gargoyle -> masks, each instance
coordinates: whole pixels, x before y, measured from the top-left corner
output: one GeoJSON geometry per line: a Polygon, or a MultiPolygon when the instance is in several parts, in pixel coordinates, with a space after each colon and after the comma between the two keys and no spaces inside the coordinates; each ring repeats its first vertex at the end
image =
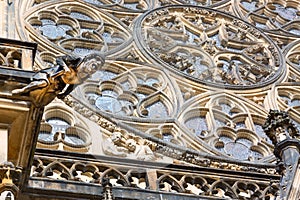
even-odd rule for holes
{"type": "Polygon", "coordinates": [[[11,95],[27,95],[32,98],[32,100],[36,107],[40,107],[44,106],[48,104],[56,97],[61,99],[68,95],[74,88],[85,81],[91,75],[95,73],[100,67],[104,65],[104,56],[97,54],[90,54],[82,58],[70,55],[59,57],[56,61],[57,65],[53,67],[49,68],[43,69],[35,73],[32,78],[32,82],[26,86],[22,88],[13,90],[11,95]]]}

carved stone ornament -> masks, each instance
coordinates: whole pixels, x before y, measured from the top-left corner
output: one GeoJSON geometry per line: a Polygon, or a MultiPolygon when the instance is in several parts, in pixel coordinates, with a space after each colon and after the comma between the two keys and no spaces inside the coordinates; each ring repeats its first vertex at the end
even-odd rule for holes
{"type": "MultiPolygon", "coordinates": [[[[246,199],[254,197],[258,199],[263,199],[267,197],[273,198],[278,190],[277,183],[278,176],[265,176],[261,174],[248,179],[241,180],[235,177],[235,173],[243,174],[236,171],[228,171],[222,170],[225,174],[221,175],[217,174],[212,177],[210,173],[216,169],[200,168],[185,165],[179,168],[175,165],[163,166],[159,163],[153,162],[141,162],[137,165],[130,162],[123,163],[106,163],[105,160],[93,159],[86,162],[74,157],[66,161],[66,160],[45,156],[35,156],[32,168],[32,177],[38,181],[40,177],[44,180],[49,179],[69,181],[71,185],[75,181],[90,184],[91,188],[96,185],[101,185],[103,189],[99,195],[99,199],[108,200],[114,197],[119,200],[121,194],[123,199],[132,199],[132,196],[126,198],[124,195],[132,195],[138,190],[146,190],[154,193],[159,192],[181,194],[202,195],[196,199],[207,199],[203,196],[215,197],[219,199],[246,199]],[[267,177],[273,178],[271,182],[267,177]],[[122,188],[122,192],[120,192],[119,188],[122,188]],[[170,167],[173,170],[170,172],[170,167]]],[[[116,159],[115,161],[125,161],[122,159],[116,159]]],[[[136,199],[149,199],[147,198],[133,198],[136,199]]],[[[186,199],[181,196],[180,199],[186,199]]],[[[97,196],[92,198],[98,199],[97,196]]],[[[153,199],[160,199],[158,197],[153,199]]]]}
{"type": "Polygon", "coordinates": [[[121,157],[134,158],[139,160],[148,161],[153,161],[157,159],[155,158],[160,157],[160,156],[156,154],[152,151],[152,148],[155,149],[157,145],[141,138],[142,137],[132,136],[128,136],[130,135],[124,136],[120,131],[116,130],[115,130],[110,137],[103,141],[102,146],[103,150],[105,154],[110,155],[121,157]]]}
{"type": "Polygon", "coordinates": [[[298,184],[293,177],[297,177],[299,173],[298,171],[299,161],[299,154],[300,148],[299,133],[290,120],[287,112],[275,110],[271,110],[264,126],[264,129],[266,133],[270,138],[275,146],[274,151],[275,156],[279,159],[277,164],[279,173],[282,175],[280,183],[280,200],[299,199],[300,195],[298,191],[298,184]]]}
{"type": "Polygon", "coordinates": [[[56,66],[38,71],[32,78],[32,82],[26,86],[20,89],[16,89],[12,91],[12,95],[29,95],[37,107],[41,107],[46,105],[50,103],[55,97],[62,99],[67,95],[78,85],[84,82],[87,78],[98,70],[104,63],[104,59],[102,55],[96,54],[89,54],[82,59],[79,57],[69,55],[60,57],[56,61],[56,66]]]}
{"type": "Polygon", "coordinates": [[[0,194],[5,191],[9,191],[10,192],[15,196],[17,196],[19,191],[18,186],[21,176],[22,170],[14,166],[13,163],[9,162],[5,162],[1,164],[0,165],[0,178],[1,182],[0,187],[0,194]]]}
{"type": "Polygon", "coordinates": [[[278,145],[285,140],[292,139],[299,139],[300,134],[299,133],[299,132],[295,127],[289,117],[287,112],[275,110],[271,110],[266,121],[266,122],[263,127],[267,135],[271,140],[274,145],[278,145]]]}
{"type": "Polygon", "coordinates": [[[136,25],[136,42],[140,44],[153,59],[166,67],[174,70],[184,75],[193,80],[207,84],[231,88],[247,88],[260,85],[265,85],[275,81],[282,73],[283,67],[281,54],[277,46],[263,33],[251,25],[238,19],[218,11],[202,7],[188,6],[171,6],[154,10],[143,17],[136,25]]]}
{"type": "MultiPolygon", "coordinates": [[[[229,161],[215,159],[211,159],[202,155],[195,151],[190,151],[185,148],[175,148],[162,141],[158,141],[152,138],[147,137],[147,139],[143,138],[144,144],[147,144],[155,156],[153,159],[159,157],[159,153],[164,156],[170,157],[174,159],[174,163],[180,162],[184,162],[189,163],[195,165],[206,167],[226,169],[230,170],[241,171],[256,172],[266,174],[276,174],[276,171],[273,165],[264,164],[263,166],[254,166],[247,164],[243,165],[242,163],[237,164],[228,162],[229,161]]],[[[123,129],[122,128],[120,134],[120,129],[117,125],[101,116],[87,112],[90,110],[84,106],[71,96],[67,96],[64,100],[65,103],[84,116],[89,118],[100,126],[108,131],[113,133],[109,139],[108,137],[109,142],[105,141],[103,148],[105,154],[120,157],[127,157],[129,152],[124,135],[128,138],[133,137],[134,134],[130,133],[123,129]],[[114,144],[113,139],[115,142],[114,144]]],[[[131,156],[133,155],[131,152],[131,156]]]]}
{"type": "Polygon", "coordinates": [[[0,48],[0,65],[2,66],[14,68],[19,68],[19,67],[21,64],[20,60],[22,56],[22,54],[21,50],[13,48],[1,47],[0,48]]]}

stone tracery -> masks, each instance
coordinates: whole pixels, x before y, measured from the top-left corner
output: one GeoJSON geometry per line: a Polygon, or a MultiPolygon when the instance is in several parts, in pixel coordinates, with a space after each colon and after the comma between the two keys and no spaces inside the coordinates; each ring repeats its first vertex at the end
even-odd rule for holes
{"type": "Polygon", "coordinates": [[[280,65],[281,56],[277,48],[265,35],[246,23],[215,11],[206,10],[201,8],[187,7],[180,7],[178,6],[161,9],[149,14],[140,20],[141,28],[137,33],[137,37],[143,48],[147,49],[152,57],[163,65],[167,65],[199,81],[207,83],[225,84],[227,86],[241,85],[246,86],[258,85],[273,79],[281,73],[282,68],[280,65]]]}
{"type": "Polygon", "coordinates": [[[299,30],[298,26],[299,22],[299,2],[295,1],[281,1],[265,0],[261,1],[253,0],[249,1],[243,0],[237,0],[236,3],[240,6],[234,7],[239,16],[246,18],[249,22],[253,24],[257,27],[271,32],[276,32],[276,30],[280,30],[280,34],[288,35],[294,37],[299,37],[299,30]]]}
{"type": "MultiPolygon", "coordinates": [[[[175,171],[170,173],[165,170],[154,170],[157,175],[156,190],[175,193],[189,193],[204,196],[226,197],[228,198],[247,199],[254,196],[261,198],[266,197],[263,195],[274,196],[270,192],[272,189],[276,191],[278,189],[276,185],[270,185],[265,182],[258,183],[250,180],[245,182],[237,181],[231,178],[213,177],[202,174],[196,175],[192,173],[183,173],[179,171],[175,171]]],[[[109,166],[99,163],[89,164],[81,162],[77,162],[56,160],[48,160],[47,158],[37,157],[33,166],[32,171],[36,179],[47,176],[52,179],[63,179],[74,180],[96,184],[102,184],[101,180],[106,177],[109,177],[110,183],[114,186],[136,187],[144,189],[150,187],[149,179],[145,170],[127,167],[118,168],[118,166],[109,166]]]]}
{"type": "MultiPolygon", "coordinates": [[[[116,2],[84,0],[86,1],[74,1],[72,8],[67,8],[65,2],[55,3],[50,6],[50,1],[36,2],[36,7],[42,8],[41,11],[28,10],[27,15],[27,29],[35,42],[41,36],[41,43],[51,42],[51,48],[40,45],[39,56],[46,63],[53,64],[58,55],[68,52],[80,54],[103,51],[108,55],[109,63],[104,70],[98,72],[69,98],[65,99],[65,103],[106,131],[104,138],[109,138],[119,126],[101,117],[108,116],[137,130],[129,133],[135,135],[139,130],[147,134],[140,137],[149,139],[139,145],[158,145],[151,151],[164,156],[170,156],[174,163],[187,164],[230,170],[252,171],[256,173],[268,173],[268,169],[254,168],[213,161],[191,153],[185,153],[168,146],[170,144],[238,162],[247,160],[253,163],[273,162],[274,158],[270,156],[273,146],[262,130],[262,126],[266,117],[267,110],[274,107],[289,111],[296,123],[300,122],[298,104],[298,88],[287,84],[299,82],[299,46],[297,42],[291,44],[282,52],[264,33],[268,33],[282,50],[289,42],[280,37],[277,32],[298,40],[296,2],[288,1],[292,5],[275,4],[271,1],[161,1],[157,2],[145,1],[120,1],[116,2]],[[218,8],[224,6],[221,10],[229,12],[240,18],[238,19],[223,13],[202,7],[186,6],[172,6],[143,13],[156,7],[183,3],[208,6],[218,8]],[[270,90],[271,83],[283,82],[270,90]],[[159,143],[150,139],[146,135],[159,139],[159,143]],[[219,92],[227,95],[217,98],[219,92]],[[286,66],[283,59],[282,53],[286,56],[286,66]],[[49,11],[52,17],[45,17],[49,11]],[[236,149],[241,150],[241,154],[237,154],[236,149]],[[116,17],[111,17],[110,13],[114,13],[116,17]],[[242,20],[248,20],[253,26],[242,20]],[[285,13],[290,10],[292,15],[285,13]],[[90,9],[91,4],[94,10],[90,9]]],[[[202,177],[196,178],[181,178],[165,175],[157,187],[162,191],[177,192],[186,192],[195,194],[244,199],[255,197],[274,197],[276,189],[251,183],[231,182],[211,180],[202,177]]],[[[77,164],[67,176],[57,171],[58,177],[88,182],[101,182],[102,173],[97,167],[77,164]]],[[[144,179],[146,175],[137,173],[131,178],[119,171],[109,170],[105,173],[110,176],[114,186],[131,186],[146,189],[150,185],[144,179]]],[[[133,153],[125,149],[120,155],[139,160],[133,153]]],[[[54,170],[62,171],[67,170],[55,164],[54,170]]],[[[37,167],[36,175],[41,171],[41,167],[37,167]]]]}
{"type": "MultiPolygon", "coordinates": [[[[105,14],[95,8],[90,8],[78,2],[73,2],[71,6],[69,2],[62,3],[58,5],[53,5],[49,3],[45,2],[36,13],[27,13],[26,19],[27,27],[32,34],[33,41],[42,40],[46,42],[50,41],[52,44],[52,48],[56,49],[55,54],[62,51],[66,53],[74,53],[81,56],[86,55],[91,53],[95,53],[111,51],[117,47],[123,45],[129,40],[130,34],[129,30],[124,27],[124,24],[117,20],[112,16],[105,16],[105,14]]],[[[45,47],[40,47],[40,53],[46,53],[54,50],[46,49],[42,49],[45,47]]],[[[45,61],[49,60],[49,58],[41,57],[45,61]]]]}
{"type": "Polygon", "coordinates": [[[70,112],[59,107],[53,107],[46,111],[44,118],[44,121],[41,126],[38,138],[38,147],[43,148],[49,148],[70,151],[87,152],[91,143],[91,137],[88,128],[76,120],[70,113],[70,112]]]}
{"type": "MultiPolygon", "coordinates": [[[[173,6],[165,9],[158,9],[155,14],[150,12],[137,22],[142,24],[145,35],[136,35],[141,39],[147,39],[146,43],[134,42],[140,45],[145,45],[144,49],[151,51],[160,58],[159,62],[173,66],[176,70],[188,75],[185,80],[203,83],[213,83],[222,88],[240,85],[247,88],[264,84],[274,81],[281,75],[281,55],[276,47],[265,35],[250,25],[224,14],[204,8],[173,6]],[[156,16],[161,16],[157,21],[156,16]]],[[[132,118],[143,121],[150,119],[163,123],[167,118],[174,119],[179,118],[179,104],[185,107],[190,104],[183,105],[183,101],[194,101],[191,95],[196,95],[205,92],[198,89],[184,93],[181,99],[176,103],[176,95],[180,92],[177,87],[172,87],[173,78],[177,76],[176,71],[166,74],[145,66],[134,65],[124,62],[111,62],[103,70],[98,72],[82,87],[76,92],[75,96],[85,96],[85,102],[90,104],[89,109],[99,111],[97,115],[105,112],[115,117],[126,121],[132,118]]],[[[269,154],[271,146],[265,141],[257,138],[263,137],[263,133],[255,134],[261,124],[255,122],[247,112],[232,101],[231,102],[204,103],[205,107],[212,106],[212,110],[206,111],[204,107],[200,109],[200,115],[196,114],[190,117],[186,117],[174,134],[161,133],[158,137],[166,141],[189,146],[191,139],[187,138],[197,136],[197,143],[203,145],[202,140],[213,145],[215,154],[223,153],[235,158],[230,150],[223,151],[235,146],[245,147],[245,155],[242,159],[260,159],[269,154]],[[182,134],[177,132],[185,132],[187,128],[189,133],[183,141],[176,142],[182,134]],[[227,142],[221,141],[230,135],[227,142]],[[260,147],[256,147],[262,143],[267,143],[260,147]],[[195,125],[198,121],[201,125],[195,125]],[[184,123],[187,127],[181,127],[184,123]],[[245,141],[240,143],[235,141],[245,141]]],[[[109,28],[117,27],[112,32],[118,35],[121,29],[126,30],[123,41],[128,40],[130,33],[122,24],[118,25],[114,22],[108,21],[104,13],[92,11],[83,12],[83,8],[79,8],[79,3],[74,3],[73,7],[67,8],[65,3],[55,7],[57,18],[63,18],[82,28],[74,31],[68,30],[68,34],[78,34],[82,37],[86,36],[85,23],[95,24],[95,31],[108,27],[108,23],[115,24],[109,28]]],[[[43,29],[43,25],[38,20],[50,21],[45,15],[49,6],[44,6],[43,10],[35,14],[28,15],[27,21],[32,25],[36,24],[38,29],[43,29]]],[[[65,35],[57,40],[47,36],[55,45],[63,47],[63,43],[70,36],[65,35]]],[[[104,36],[100,38],[90,35],[84,39],[91,40],[103,40],[104,36]]],[[[104,47],[114,41],[106,37],[104,47]]],[[[100,117],[92,116],[91,111],[87,110],[84,115],[88,115],[96,119],[100,117]]],[[[140,51],[139,46],[132,45],[136,52],[140,51]]],[[[52,23],[53,27],[61,24],[57,22],[52,23]]],[[[79,45],[77,36],[73,42],[79,45]]],[[[190,108],[183,112],[193,113],[190,108]]],[[[110,49],[105,48],[101,50],[110,52],[110,49]]],[[[111,46],[116,49],[121,48],[113,45],[111,46]]]]}
{"type": "Polygon", "coordinates": [[[170,84],[164,74],[156,70],[145,67],[141,67],[128,71],[123,66],[121,67],[117,65],[111,65],[111,67],[107,67],[107,69],[116,68],[114,69],[119,72],[116,74],[112,71],[105,70],[99,72],[101,77],[100,81],[95,77],[95,81],[90,82],[89,85],[84,86],[83,91],[87,101],[94,107],[95,107],[101,111],[107,112],[119,116],[129,116],[145,118],[164,118],[173,115],[174,109],[171,104],[171,102],[176,96],[170,96],[171,91],[168,87],[170,84]]]}

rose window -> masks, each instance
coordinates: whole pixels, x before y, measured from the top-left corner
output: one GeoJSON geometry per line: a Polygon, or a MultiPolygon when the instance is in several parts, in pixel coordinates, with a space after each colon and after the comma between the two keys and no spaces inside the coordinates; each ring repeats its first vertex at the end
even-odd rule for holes
{"type": "Polygon", "coordinates": [[[238,88],[237,86],[244,86],[241,88],[247,88],[259,85],[272,83],[279,77],[283,69],[279,49],[266,35],[251,25],[241,21],[238,19],[214,10],[199,8],[188,6],[171,7],[158,9],[144,16],[136,25],[137,32],[136,33],[137,42],[145,49],[150,57],[162,65],[183,75],[192,80],[211,85],[218,85],[219,87],[238,88]]]}

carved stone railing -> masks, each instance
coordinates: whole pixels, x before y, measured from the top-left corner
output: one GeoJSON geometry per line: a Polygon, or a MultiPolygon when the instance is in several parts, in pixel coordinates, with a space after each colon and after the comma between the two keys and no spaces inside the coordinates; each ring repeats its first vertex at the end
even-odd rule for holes
{"type": "Polygon", "coordinates": [[[26,42],[15,40],[6,39],[0,38],[0,67],[10,68],[17,69],[28,70],[32,71],[33,69],[34,60],[36,52],[37,44],[35,43],[26,42]]]}
{"type": "MultiPolygon", "coordinates": [[[[153,193],[157,194],[176,195],[183,195],[185,199],[192,199],[195,197],[202,199],[226,198],[235,199],[251,199],[255,198],[264,199],[268,199],[276,196],[278,189],[277,183],[280,176],[254,172],[229,170],[180,164],[170,164],[131,160],[126,160],[112,157],[96,156],[86,154],[83,156],[75,153],[55,152],[39,149],[33,163],[28,189],[30,191],[43,192],[41,187],[49,186],[48,190],[54,185],[65,184],[74,189],[74,192],[88,195],[101,195],[100,188],[103,192],[103,181],[108,178],[112,187],[112,194],[118,199],[120,193],[127,194],[126,192],[135,190],[137,195],[143,195],[144,199],[155,197],[153,193]],[[52,153],[56,153],[54,158],[52,153]],[[85,189],[89,185],[89,189],[85,189]]],[[[57,195],[65,190],[59,191],[55,190],[57,195]]],[[[126,194],[123,198],[131,198],[131,196],[126,197],[126,194]]],[[[135,199],[133,194],[132,199],[135,199]]]]}

